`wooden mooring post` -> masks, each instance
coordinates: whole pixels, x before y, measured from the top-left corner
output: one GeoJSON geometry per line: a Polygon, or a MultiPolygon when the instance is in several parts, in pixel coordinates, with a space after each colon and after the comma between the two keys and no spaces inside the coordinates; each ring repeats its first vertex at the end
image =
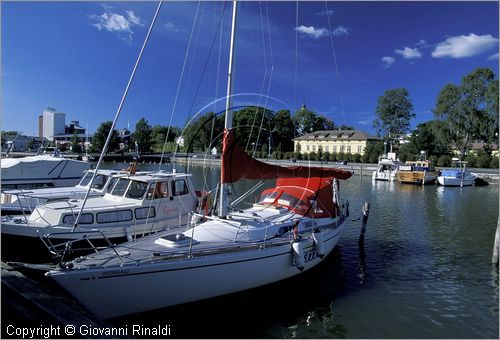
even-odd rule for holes
{"type": "Polygon", "coordinates": [[[500,235],[500,217],[497,222],[497,226],[495,236],[495,238],[493,250],[492,263],[497,265],[498,267],[499,263],[499,259],[500,235]]]}

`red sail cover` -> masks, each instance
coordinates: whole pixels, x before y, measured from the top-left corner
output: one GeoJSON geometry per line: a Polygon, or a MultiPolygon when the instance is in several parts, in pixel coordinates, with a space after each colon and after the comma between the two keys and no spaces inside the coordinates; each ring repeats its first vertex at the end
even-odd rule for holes
{"type": "Polygon", "coordinates": [[[307,178],[311,177],[328,178],[347,179],[352,176],[352,172],[333,168],[309,167],[300,166],[290,167],[285,167],[268,164],[257,160],[248,155],[241,146],[235,142],[234,133],[230,130],[225,130],[223,140],[222,163],[222,175],[221,179],[222,183],[233,183],[243,178],[252,179],[265,179],[288,178],[307,178]]]}
{"type": "Polygon", "coordinates": [[[332,217],[337,217],[339,213],[339,207],[334,203],[331,179],[312,177],[314,178],[278,178],[276,182],[276,187],[264,190],[261,195],[260,203],[284,207],[300,215],[317,218],[332,217]]]}

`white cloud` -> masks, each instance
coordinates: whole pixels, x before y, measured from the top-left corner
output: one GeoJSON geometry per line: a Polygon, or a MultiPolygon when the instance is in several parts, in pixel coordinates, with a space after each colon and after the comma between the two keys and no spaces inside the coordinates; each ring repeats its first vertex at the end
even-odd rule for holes
{"type": "Polygon", "coordinates": [[[99,30],[105,30],[116,33],[120,34],[127,33],[128,41],[132,40],[132,35],[133,33],[132,28],[136,26],[144,26],[141,21],[139,17],[135,15],[134,11],[125,11],[125,15],[120,14],[111,12],[111,7],[107,6],[103,8],[105,8],[106,12],[100,15],[90,15],[90,18],[96,22],[92,25],[99,30]]]}
{"type": "Polygon", "coordinates": [[[406,46],[402,49],[397,49],[396,48],[395,53],[402,55],[404,59],[408,59],[421,58],[422,56],[421,52],[417,49],[419,48],[414,48],[406,47],[406,46]]]}
{"type": "Polygon", "coordinates": [[[471,32],[468,36],[464,35],[451,37],[438,44],[432,53],[432,57],[437,58],[447,57],[454,58],[463,58],[472,57],[481,54],[494,48],[498,45],[498,39],[489,34],[479,36],[471,32]]]}
{"type": "Polygon", "coordinates": [[[384,68],[388,68],[395,62],[395,58],[388,56],[384,56],[386,57],[382,57],[381,60],[383,64],[382,67],[384,68]]]}
{"type": "Polygon", "coordinates": [[[179,30],[175,25],[174,23],[170,22],[166,22],[163,26],[169,31],[174,32],[178,32],[179,30]]]}
{"type": "Polygon", "coordinates": [[[359,125],[363,125],[367,126],[369,125],[371,126],[373,122],[373,120],[371,119],[367,119],[365,120],[360,120],[357,122],[359,125]]]}
{"type": "Polygon", "coordinates": [[[324,28],[315,28],[312,26],[306,26],[302,25],[298,27],[293,28],[298,32],[310,37],[317,39],[324,36],[328,36],[328,30],[324,28]]]}
{"type": "Polygon", "coordinates": [[[326,16],[326,15],[330,16],[334,14],[336,12],[333,10],[327,10],[329,11],[324,10],[316,13],[314,14],[321,16],[326,16]]]}
{"type": "Polygon", "coordinates": [[[338,26],[332,31],[332,35],[335,36],[349,35],[351,30],[349,27],[342,26],[338,26]]]}
{"type": "Polygon", "coordinates": [[[499,58],[499,54],[498,52],[488,57],[488,60],[498,60],[499,58]]]}

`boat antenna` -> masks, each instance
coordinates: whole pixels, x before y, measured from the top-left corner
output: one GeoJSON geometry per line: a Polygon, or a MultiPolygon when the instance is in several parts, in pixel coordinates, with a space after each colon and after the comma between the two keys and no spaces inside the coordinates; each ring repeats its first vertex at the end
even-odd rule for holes
{"type": "Polygon", "coordinates": [[[89,195],[91,188],[100,166],[102,162],[107,149],[109,146],[113,133],[115,127],[119,117],[130,87],[135,75],[137,69],[148,41],[157,18],[163,2],[160,1],[157,8],[144,41],[130,76],[119,105],[117,109],[116,113],[106,140],[93,174],[86,192],[83,201],[82,205],[74,222],[73,231],[78,227],[78,223],[89,195]]]}
{"type": "MultiPolygon", "coordinates": [[[[231,105],[232,85],[233,65],[234,49],[234,45],[236,30],[237,0],[233,0],[232,22],[231,29],[230,48],[229,55],[228,78],[226,105],[225,120],[224,129],[225,133],[232,130],[232,118],[231,105]]],[[[219,211],[219,218],[226,218],[228,200],[227,195],[228,188],[228,184],[222,182],[223,176],[223,170],[221,167],[221,183],[219,211]]]]}

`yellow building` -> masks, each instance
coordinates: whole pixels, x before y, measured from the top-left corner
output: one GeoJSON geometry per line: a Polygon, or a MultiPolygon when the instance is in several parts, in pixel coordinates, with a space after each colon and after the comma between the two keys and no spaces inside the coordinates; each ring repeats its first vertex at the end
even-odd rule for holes
{"type": "Polygon", "coordinates": [[[365,151],[366,146],[371,143],[375,143],[381,141],[381,139],[360,130],[331,130],[327,131],[318,131],[298,137],[294,139],[294,150],[303,154],[313,152],[317,153],[320,149],[322,152],[352,154],[358,154],[363,155],[365,151]]]}

